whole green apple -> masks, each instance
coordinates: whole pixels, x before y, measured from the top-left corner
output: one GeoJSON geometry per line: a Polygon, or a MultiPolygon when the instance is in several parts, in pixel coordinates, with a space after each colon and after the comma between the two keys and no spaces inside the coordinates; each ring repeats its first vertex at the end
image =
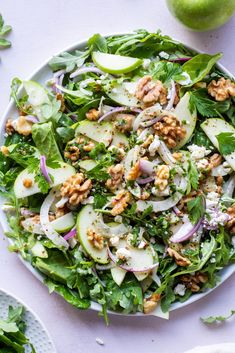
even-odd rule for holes
{"type": "Polygon", "coordinates": [[[222,25],[227,22],[232,15],[235,10],[235,0],[167,0],[167,4],[172,14],[181,22],[186,26],[194,30],[199,31],[204,31],[213,29],[218,27],[222,25]]]}

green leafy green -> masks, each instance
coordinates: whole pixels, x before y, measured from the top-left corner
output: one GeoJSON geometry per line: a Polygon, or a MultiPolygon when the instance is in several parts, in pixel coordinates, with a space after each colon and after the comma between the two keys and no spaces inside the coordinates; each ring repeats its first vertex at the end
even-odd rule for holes
{"type": "Polygon", "coordinates": [[[76,50],[73,54],[66,52],[63,53],[57,56],[55,56],[49,61],[49,65],[53,71],[56,71],[62,69],[66,69],[67,72],[70,72],[77,67],[78,67],[82,66],[89,55],[89,51],[82,51],[76,50]]]}
{"type": "Polygon", "coordinates": [[[103,52],[107,53],[108,49],[106,39],[99,34],[94,34],[88,41],[88,45],[91,51],[96,51],[103,52]]]}
{"type": "Polygon", "coordinates": [[[19,97],[18,92],[22,82],[19,78],[16,77],[12,79],[11,86],[11,96],[13,99],[16,105],[16,106],[20,111],[25,113],[26,114],[30,114],[31,112],[31,111],[30,107],[27,107],[27,102],[28,96],[26,95],[19,97]]]}
{"type": "Polygon", "coordinates": [[[192,223],[195,224],[200,220],[203,215],[205,211],[204,200],[202,195],[200,195],[195,198],[187,202],[187,207],[189,214],[189,218],[192,223]]]}
{"type": "Polygon", "coordinates": [[[4,22],[2,15],[0,13],[0,49],[9,48],[11,46],[11,42],[3,38],[5,36],[12,30],[12,27],[9,25],[5,25],[4,22]]]}
{"type": "Polygon", "coordinates": [[[222,57],[222,53],[219,53],[214,55],[204,54],[199,54],[195,56],[190,60],[183,64],[182,68],[183,72],[186,72],[190,76],[191,82],[189,86],[191,86],[200,81],[207,75],[218,60],[222,57]]]}
{"type": "Polygon", "coordinates": [[[223,132],[217,135],[216,136],[217,139],[219,144],[219,150],[222,155],[229,155],[235,151],[235,134],[232,132],[223,132]]]}
{"type": "Polygon", "coordinates": [[[235,310],[231,310],[230,314],[227,316],[211,316],[206,318],[202,318],[200,319],[204,322],[202,323],[208,324],[221,323],[228,320],[234,315],[235,315],[235,310]]]}
{"type": "Polygon", "coordinates": [[[176,82],[183,78],[180,76],[182,73],[182,69],[181,65],[175,63],[163,61],[160,61],[155,64],[153,72],[153,77],[165,83],[169,83],[171,79],[175,80],[176,82]]]}
{"type": "Polygon", "coordinates": [[[190,185],[189,183],[187,191],[188,194],[191,190],[191,188],[195,189],[196,190],[198,189],[199,181],[199,174],[197,170],[196,166],[194,162],[190,160],[189,162],[188,171],[188,177],[190,185]]]}
{"type": "Polygon", "coordinates": [[[35,144],[38,149],[42,155],[45,155],[47,159],[52,160],[62,161],[63,160],[61,156],[61,154],[56,141],[53,127],[52,122],[46,122],[48,123],[35,124],[33,125],[32,130],[32,137],[35,144]]]}

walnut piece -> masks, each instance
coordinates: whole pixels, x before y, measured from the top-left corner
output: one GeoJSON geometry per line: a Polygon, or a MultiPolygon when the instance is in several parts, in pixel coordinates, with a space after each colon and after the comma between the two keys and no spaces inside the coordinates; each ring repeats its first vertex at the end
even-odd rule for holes
{"type": "Polygon", "coordinates": [[[13,119],[12,121],[12,119],[9,119],[6,121],[5,130],[8,135],[12,135],[12,134],[15,130],[12,124],[13,119]]]}
{"type": "Polygon", "coordinates": [[[152,294],[149,298],[145,298],[144,301],[143,309],[144,313],[144,314],[148,314],[154,310],[157,306],[160,300],[160,295],[158,294],[152,294]]]}
{"type": "Polygon", "coordinates": [[[25,136],[29,136],[32,132],[32,127],[33,123],[25,118],[25,116],[21,116],[16,120],[15,129],[18,133],[23,135],[25,136]]]}
{"type": "Polygon", "coordinates": [[[183,267],[189,266],[191,264],[190,260],[186,258],[179,254],[176,250],[172,249],[169,246],[167,250],[167,251],[169,255],[170,256],[175,259],[176,264],[183,267]]]}
{"type": "Polygon", "coordinates": [[[154,128],[156,134],[161,137],[168,146],[168,147],[172,148],[176,147],[177,143],[185,137],[186,131],[179,120],[172,114],[171,113],[165,114],[165,112],[163,116],[162,114],[161,120],[154,124],[153,128],[154,128]]]}
{"type": "Polygon", "coordinates": [[[94,247],[98,249],[98,250],[102,250],[104,246],[104,240],[103,236],[97,233],[93,230],[92,229],[88,229],[87,232],[87,238],[92,245],[94,247]]]}
{"type": "Polygon", "coordinates": [[[32,187],[33,183],[33,181],[31,179],[27,178],[23,180],[23,183],[24,187],[28,188],[32,187]]]}
{"type": "Polygon", "coordinates": [[[211,96],[215,98],[216,101],[224,101],[229,98],[231,97],[235,97],[235,83],[230,80],[231,79],[226,79],[223,77],[221,77],[218,81],[212,80],[208,86],[208,92],[211,96]]]}
{"type": "Polygon", "coordinates": [[[170,170],[169,166],[165,165],[159,165],[156,171],[155,184],[156,187],[157,185],[158,190],[162,191],[166,188],[168,184],[168,180],[170,176],[170,170]]]}
{"type": "Polygon", "coordinates": [[[68,197],[69,199],[69,204],[76,206],[82,201],[87,198],[89,194],[92,187],[92,183],[90,179],[84,180],[85,179],[83,174],[81,173],[76,173],[78,174],[73,175],[66,180],[63,184],[60,191],[62,196],[64,197],[68,197]]]}
{"type": "Polygon", "coordinates": [[[83,150],[87,152],[90,152],[95,146],[95,144],[91,141],[89,142],[85,145],[83,146],[83,150]]]}
{"type": "Polygon", "coordinates": [[[79,159],[80,151],[78,147],[76,146],[69,146],[67,150],[67,151],[64,152],[64,154],[65,158],[69,159],[73,162],[75,162],[79,159]]]}
{"type": "Polygon", "coordinates": [[[106,186],[112,191],[116,189],[120,184],[121,183],[124,172],[124,168],[122,164],[119,164],[109,167],[108,172],[111,178],[106,181],[106,186]]]}
{"type": "Polygon", "coordinates": [[[7,147],[8,146],[1,146],[1,151],[4,156],[8,156],[9,155],[9,151],[7,147]]]}
{"type": "Polygon", "coordinates": [[[153,81],[151,76],[147,75],[140,79],[138,82],[137,88],[135,94],[136,98],[141,102],[144,107],[148,107],[153,105],[158,102],[162,105],[166,104],[167,102],[167,90],[163,85],[161,81],[157,80],[158,81],[153,81]]]}
{"type": "Polygon", "coordinates": [[[208,281],[208,277],[205,273],[199,272],[197,272],[193,275],[189,274],[183,275],[180,277],[180,281],[189,289],[193,292],[197,292],[200,291],[201,287],[201,285],[207,282],[208,281]]]}
{"type": "Polygon", "coordinates": [[[231,233],[234,234],[235,234],[235,206],[232,206],[227,209],[227,214],[229,215],[229,219],[227,223],[226,222],[226,226],[231,233]]]}
{"type": "Polygon", "coordinates": [[[120,191],[112,200],[113,210],[112,208],[111,213],[114,216],[121,214],[128,205],[131,199],[131,196],[129,192],[124,190],[120,191]]]}
{"type": "Polygon", "coordinates": [[[98,119],[100,115],[99,111],[97,109],[93,108],[89,110],[86,114],[86,118],[91,121],[95,121],[98,120],[98,119]]]}
{"type": "Polygon", "coordinates": [[[216,167],[220,165],[222,162],[222,156],[217,153],[213,154],[209,159],[209,164],[208,169],[211,170],[211,169],[216,167]]]}
{"type": "Polygon", "coordinates": [[[127,180],[131,181],[135,180],[139,177],[141,173],[140,168],[140,161],[136,162],[135,164],[130,170],[126,178],[127,180]]]}
{"type": "Polygon", "coordinates": [[[116,117],[116,121],[115,126],[117,130],[123,133],[131,131],[133,122],[134,120],[134,115],[130,114],[126,114],[121,113],[117,114],[116,113],[115,119],[116,117]]]}
{"type": "Polygon", "coordinates": [[[152,142],[153,142],[154,138],[154,137],[151,133],[141,145],[141,147],[145,148],[149,147],[152,142]]]}

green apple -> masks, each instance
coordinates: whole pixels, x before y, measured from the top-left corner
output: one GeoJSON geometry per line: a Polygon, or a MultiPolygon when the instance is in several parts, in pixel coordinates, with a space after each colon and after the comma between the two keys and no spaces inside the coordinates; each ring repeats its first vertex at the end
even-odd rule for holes
{"type": "Polygon", "coordinates": [[[233,14],[235,10],[235,0],[167,0],[167,4],[172,14],[181,22],[186,26],[194,30],[199,31],[205,31],[213,29],[219,27],[228,21],[233,14]]]}
{"type": "Polygon", "coordinates": [[[138,67],[142,64],[142,59],[124,56],[99,52],[93,52],[92,54],[92,58],[94,62],[99,68],[105,72],[113,74],[123,74],[132,71],[138,67]]]}

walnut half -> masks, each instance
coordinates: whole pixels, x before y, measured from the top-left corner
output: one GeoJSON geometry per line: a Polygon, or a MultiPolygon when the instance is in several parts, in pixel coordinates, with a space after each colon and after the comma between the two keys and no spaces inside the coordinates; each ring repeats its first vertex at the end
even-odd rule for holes
{"type": "Polygon", "coordinates": [[[92,183],[90,179],[84,180],[85,178],[83,174],[82,173],[78,173],[74,175],[73,175],[66,180],[63,184],[60,191],[62,196],[64,197],[68,197],[69,199],[69,204],[76,206],[82,201],[87,198],[89,194],[92,187],[92,183]]]}
{"type": "Polygon", "coordinates": [[[224,101],[230,97],[235,97],[235,83],[230,80],[231,79],[226,79],[223,77],[221,77],[218,81],[212,80],[208,86],[208,93],[213,97],[214,97],[216,101],[224,101]]]}

